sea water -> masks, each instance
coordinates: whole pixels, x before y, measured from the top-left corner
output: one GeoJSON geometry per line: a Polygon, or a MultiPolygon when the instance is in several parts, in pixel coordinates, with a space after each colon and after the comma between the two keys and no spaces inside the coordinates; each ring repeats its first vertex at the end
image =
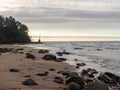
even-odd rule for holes
{"type": "Polygon", "coordinates": [[[67,61],[64,63],[67,63],[73,66],[74,67],[75,67],[77,63],[82,63],[80,62],[86,63],[86,66],[79,68],[81,69],[76,69],[78,72],[82,70],[83,69],[88,68],[92,68],[98,70],[100,72],[105,72],[107,71],[120,75],[120,42],[114,41],[108,41],[110,42],[104,41],[103,42],[101,41],[97,42],[93,41],[88,41],[84,42],[45,42],[42,44],[30,44],[26,46],[32,47],[38,49],[49,49],[51,54],[56,54],[56,52],[60,52],[66,50],[68,52],[70,52],[70,55],[57,56],[57,55],[55,56],[60,57],[67,58],[67,61]],[[77,60],[77,61],[75,60],[76,58],[77,60]]]}

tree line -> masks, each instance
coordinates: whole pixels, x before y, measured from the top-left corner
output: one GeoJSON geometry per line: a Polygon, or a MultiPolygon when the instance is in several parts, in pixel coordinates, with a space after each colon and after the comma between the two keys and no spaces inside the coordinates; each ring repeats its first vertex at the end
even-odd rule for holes
{"type": "Polygon", "coordinates": [[[30,38],[28,34],[28,27],[24,24],[21,23],[21,22],[14,20],[16,19],[11,16],[9,17],[5,17],[0,15],[0,44],[6,44],[21,43],[30,43],[31,42],[30,38]]]}

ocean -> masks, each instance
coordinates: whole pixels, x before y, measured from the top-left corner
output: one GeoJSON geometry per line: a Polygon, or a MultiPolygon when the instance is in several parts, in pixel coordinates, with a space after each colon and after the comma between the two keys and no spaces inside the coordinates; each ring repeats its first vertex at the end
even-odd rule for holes
{"type": "Polygon", "coordinates": [[[67,61],[64,62],[67,63],[71,65],[75,68],[76,64],[80,62],[86,63],[86,66],[79,68],[81,69],[75,69],[79,72],[83,69],[88,68],[92,68],[98,70],[100,72],[104,72],[108,71],[114,73],[118,75],[120,75],[120,42],[118,41],[87,41],[81,42],[83,41],[78,41],[76,42],[73,41],[69,42],[45,42],[42,44],[29,44],[24,46],[32,47],[38,49],[49,49],[51,54],[56,54],[56,52],[61,52],[59,51],[67,50],[65,51],[72,53],[69,55],[59,56],[55,55],[58,57],[62,57],[67,58],[67,61]],[[77,61],[75,60],[76,58],[77,60],[77,61]]]}

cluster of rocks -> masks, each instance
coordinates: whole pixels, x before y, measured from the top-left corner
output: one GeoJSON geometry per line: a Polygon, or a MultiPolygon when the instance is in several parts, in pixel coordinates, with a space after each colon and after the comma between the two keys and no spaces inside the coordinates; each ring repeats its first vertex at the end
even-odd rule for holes
{"type": "Polygon", "coordinates": [[[75,67],[75,68],[79,69],[81,67],[87,65],[84,63],[77,63],[75,67]]]}
{"type": "Polygon", "coordinates": [[[17,53],[22,54],[24,54],[23,50],[25,49],[21,48],[16,48],[18,49],[10,48],[0,48],[0,53],[4,53],[11,52],[17,54],[17,53]]]}
{"type": "Polygon", "coordinates": [[[30,58],[34,60],[35,59],[37,58],[31,53],[26,53],[26,58],[30,58]]]}
{"type": "Polygon", "coordinates": [[[66,55],[70,55],[70,52],[68,52],[65,50],[61,51],[63,52],[56,52],[57,55],[60,56],[66,55]]]}
{"type": "Polygon", "coordinates": [[[52,60],[58,62],[62,62],[68,60],[65,58],[57,58],[56,55],[52,54],[45,54],[43,57],[44,60],[52,60]]]}
{"type": "Polygon", "coordinates": [[[43,54],[49,53],[49,50],[45,49],[41,49],[37,52],[43,54]]]}
{"type": "Polygon", "coordinates": [[[105,72],[105,73],[100,74],[98,78],[98,79],[106,84],[110,85],[111,86],[120,86],[120,76],[114,74],[109,72],[105,72]]]}

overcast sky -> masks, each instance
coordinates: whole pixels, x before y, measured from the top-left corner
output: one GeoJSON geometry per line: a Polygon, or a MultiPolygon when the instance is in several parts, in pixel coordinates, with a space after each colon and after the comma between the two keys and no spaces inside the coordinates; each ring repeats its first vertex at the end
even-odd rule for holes
{"type": "Polygon", "coordinates": [[[44,36],[51,36],[53,35],[58,36],[56,35],[63,36],[89,36],[113,36],[117,37],[120,36],[120,0],[0,0],[0,14],[6,16],[12,16],[16,18],[18,20],[24,23],[29,26],[30,32],[31,32],[35,34],[41,33],[44,36]]]}

